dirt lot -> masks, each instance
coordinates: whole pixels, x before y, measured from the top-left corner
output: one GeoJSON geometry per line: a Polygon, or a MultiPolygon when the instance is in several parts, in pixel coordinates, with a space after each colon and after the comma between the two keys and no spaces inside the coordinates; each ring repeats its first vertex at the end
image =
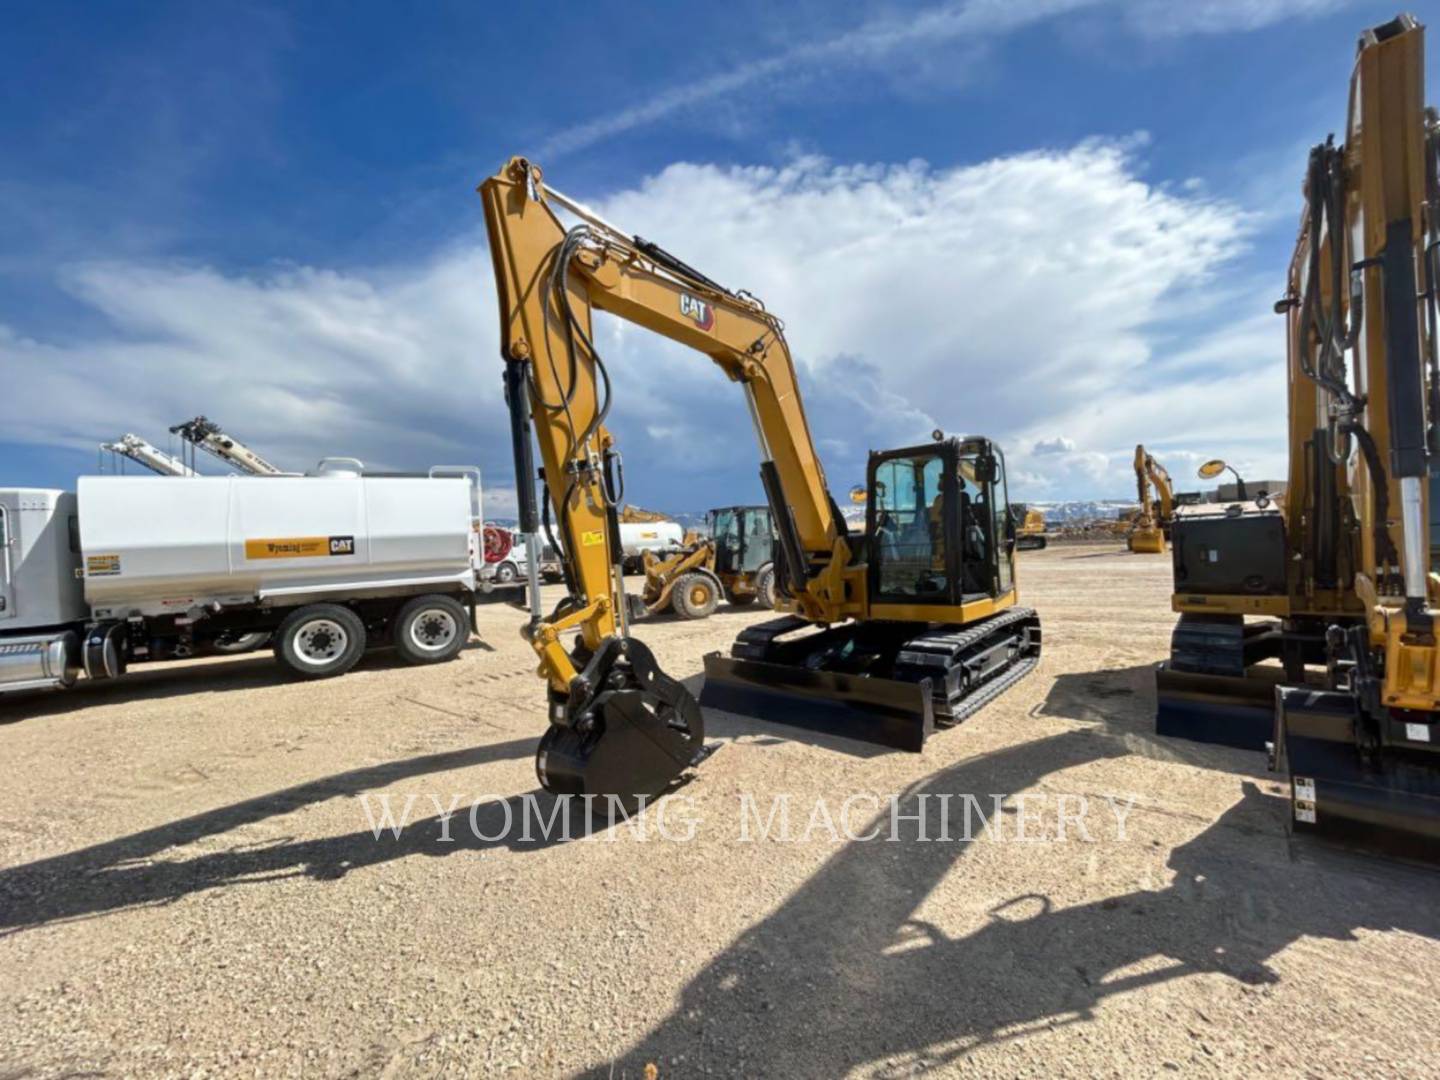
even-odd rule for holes
{"type": "MultiPolygon", "coordinates": [[[[1436,874],[1287,840],[1283,804],[1257,755],[1154,738],[1149,668],[1168,648],[1168,560],[1099,548],[1056,547],[1022,556],[1022,590],[1045,620],[1042,666],[1001,700],[912,756],[710,712],[709,736],[723,744],[692,783],[646,814],[644,835],[622,828],[567,842],[520,835],[544,701],[516,611],[499,605],[482,611],[483,643],[441,669],[401,668],[379,653],[341,681],[304,685],[285,680],[268,656],[153,668],[123,683],[7,703],[0,714],[0,1077],[134,1074],[643,1076],[648,1062],[663,1076],[896,1076],[975,1069],[987,1075],[1144,1075],[1168,1072],[1405,1075],[1440,1074],[1440,921],[1436,874]],[[399,839],[369,825],[386,793],[396,814],[416,797],[399,839]],[[742,811],[743,798],[765,815],[789,795],[789,840],[742,811]],[[962,806],[986,809],[994,822],[964,841],[962,806]],[[1010,795],[997,816],[990,795],[1010,795]]],[[[705,624],[658,622],[641,628],[665,667],[698,687],[701,658],[761,614],[722,610],[705,624]]]]}

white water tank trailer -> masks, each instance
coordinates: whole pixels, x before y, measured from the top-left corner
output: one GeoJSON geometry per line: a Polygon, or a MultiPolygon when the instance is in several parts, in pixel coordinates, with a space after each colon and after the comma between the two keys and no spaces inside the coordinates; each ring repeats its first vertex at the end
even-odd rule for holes
{"type": "Polygon", "coordinates": [[[0,692],[72,685],[82,672],[90,678],[118,678],[132,662],[180,658],[218,651],[224,641],[251,634],[270,634],[280,663],[304,678],[326,677],[349,670],[369,646],[391,644],[410,663],[432,663],[455,657],[468,639],[483,564],[475,538],[475,480],[463,476],[393,477],[338,472],[306,477],[198,477],[94,476],[81,478],[76,491],[0,488],[0,692]]]}

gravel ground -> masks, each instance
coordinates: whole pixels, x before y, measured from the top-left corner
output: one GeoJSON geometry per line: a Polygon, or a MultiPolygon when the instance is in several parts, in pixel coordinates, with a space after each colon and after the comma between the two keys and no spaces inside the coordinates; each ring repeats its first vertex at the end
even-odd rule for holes
{"type": "MultiPolygon", "coordinates": [[[[692,781],[630,828],[564,842],[519,832],[544,717],[542,688],[510,607],[482,609],[482,642],[442,668],[409,669],[378,653],[344,679],[315,685],[286,681],[268,655],[156,666],[120,683],[0,705],[0,1078],[90,1075],[475,1075],[641,1077],[734,1076],[903,1076],[976,1070],[989,1075],[1239,1074],[1440,1075],[1440,930],[1435,873],[1288,840],[1284,804],[1258,755],[1155,738],[1150,666],[1168,650],[1168,560],[1095,547],[1059,546],[1021,556],[1022,594],[1043,616],[1046,654],[1037,672],[978,715],[911,756],[710,711],[708,736],[723,745],[692,781]],[[743,799],[766,815],[788,794],[789,839],[742,813],[743,799]],[[368,823],[386,794],[395,813],[414,800],[399,838],[368,823]],[[964,840],[963,806],[993,818],[964,840]]],[[[701,657],[764,614],[723,609],[704,624],[657,621],[640,629],[666,669],[698,688],[701,657]]]]}

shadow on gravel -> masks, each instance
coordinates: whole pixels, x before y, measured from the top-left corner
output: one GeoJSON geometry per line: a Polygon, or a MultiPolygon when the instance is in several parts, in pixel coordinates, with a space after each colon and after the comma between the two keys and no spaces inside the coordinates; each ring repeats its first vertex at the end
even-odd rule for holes
{"type": "Polygon", "coordinates": [[[1045,700],[1030,711],[1031,716],[1058,718],[1095,726],[1124,739],[1128,750],[1154,760],[1172,761],[1260,778],[1270,777],[1262,753],[1156,735],[1155,729],[1156,701],[1155,670],[1151,663],[1132,667],[1058,674],[1045,700]]]}
{"type": "MultiPolygon", "coordinates": [[[[1205,972],[1254,987],[1279,981],[1268,960],[1306,936],[1350,941],[1360,929],[1393,929],[1440,938],[1432,872],[1305,847],[1297,860],[1285,839],[1282,804],[1247,782],[1244,797],[1214,824],[1170,854],[1173,884],[1059,909],[1046,894],[1018,893],[991,909],[987,923],[967,936],[954,937],[913,914],[947,874],[957,873],[970,842],[920,840],[914,823],[901,824],[899,841],[850,842],[773,914],[737,939],[688,984],[673,1012],[623,1057],[582,1076],[640,1075],[647,1061],[673,1073],[787,1077],[844,1075],[853,1069],[880,1076],[907,1076],[958,1061],[978,1047],[1087,1021],[1105,998],[1205,972]]],[[[925,780],[924,791],[975,794],[1022,791],[1054,771],[1129,753],[1124,740],[1093,728],[1071,731],[960,763],[925,780]]],[[[964,834],[957,798],[951,802],[951,833],[964,834]]],[[[915,813],[918,787],[901,799],[904,811],[915,813]]],[[[1137,813],[1130,831],[1143,832],[1143,814],[1137,813]]],[[[1096,844],[1095,857],[1104,859],[1106,844],[1096,844]]]]}
{"type": "MultiPolygon", "coordinates": [[[[158,855],[326,800],[349,797],[405,779],[499,761],[527,758],[535,752],[535,739],[525,738],[357,769],[214,810],[102,844],[0,871],[0,937],[49,923],[89,917],[134,906],[170,902],[191,893],[232,884],[250,884],[304,875],[316,879],[337,879],[352,869],[419,854],[442,855],[499,845],[523,849],[547,847],[546,841],[527,842],[518,836],[487,845],[471,832],[467,803],[450,822],[452,842],[441,841],[442,823],[438,816],[413,820],[396,839],[387,831],[378,840],[370,827],[345,835],[303,841],[285,840],[246,845],[242,837],[233,837],[233,846],[183,858],[157,859],[158,855]]],[[[481,835],[500,835],[508,809],[517,814],[522,795],[499,803],[483,803],[475,822],[481,835]]],[[[542,812],[548,814],[554,799],[538,791],[535,796],[542,812]]],[[[424,797],[414,804],[424,811],[432,807],[424,797]]],[[[365,813],[357,807],[355,816],[362,821],[365,813]]]]}

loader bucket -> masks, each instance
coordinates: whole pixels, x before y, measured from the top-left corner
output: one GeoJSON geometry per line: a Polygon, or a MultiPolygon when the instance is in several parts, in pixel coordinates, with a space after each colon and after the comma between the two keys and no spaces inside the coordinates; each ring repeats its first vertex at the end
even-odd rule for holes
{"type": "Polygon", "coordinates": [[[728,657],[716,651],[705,656],[705,682],[699,701],[705,707],[917,753],[935,728],[932,682],[928,679],[914,682],[864,676],[728,657]]]}
{"type": "Polygon", "coordinates": [[[1346,846],[1433,862],[1440,861],[1440,754],[1431,736],[1440,737],[1433,724],[1406,724],[1403,720],[1386,719],[1385,745],[1362,750],[1357,741],[1356,700],[1348,693],[1288,687],[1277,690],[1274,771],[1287,775],[1294,832],[1316,834],[1346,846]]]}

